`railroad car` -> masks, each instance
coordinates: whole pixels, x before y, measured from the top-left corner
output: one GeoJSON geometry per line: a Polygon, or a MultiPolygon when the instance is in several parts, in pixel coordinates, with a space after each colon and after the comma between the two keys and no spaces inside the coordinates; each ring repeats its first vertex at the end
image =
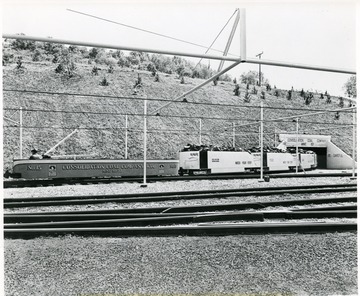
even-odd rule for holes
{"type": "MultiPolygon", "coordinates": [[[[179,175],[188,174],[192,175],[209,174],[236,173],[256,172],[260,171],[261,163],[261,152],[235,151],[214,151],[205,150],[201,151],[181,151],[179,154],[179,175]]],[[[292,171],[296,169],[296,153],[280,152],[263,152],[263,168],[265,172],[271,172],[292,171]]],[[[310,151],[299,153],[299,169],[308,170],[317,168],[317,158],[316,154],[310,151]]]]}
{"type": "MultiPolygon", "coordinates": [[[[85,160],[51,159],[28,160],[14,160],[13,171],[7,175],[14,178],[35,179],[84,178],[128,177],[142,176],[143,172],[144,164],[143,160],[107,160],[103,159],[99,160],[85,160]]],[[[178,175],[178,160],[147,160],[147,164],[146,168],[147,176],[155,176],[178,175]]]]}

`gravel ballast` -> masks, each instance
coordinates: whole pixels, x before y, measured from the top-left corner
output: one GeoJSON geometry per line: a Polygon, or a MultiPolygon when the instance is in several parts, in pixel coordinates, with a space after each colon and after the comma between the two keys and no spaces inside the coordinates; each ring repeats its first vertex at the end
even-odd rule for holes
{"type": "MultiPolygon", "coordinates": [[[[357,233],[305,234],[243,235],[216,237],[156,237],[110,238],[65,236],[54,238],[38,238],[30,240],[8,239],[4,240],[5,280],[5,295],[12,295],[161,295],[257,295],[357,295],[357,233]]],[[[345,176],[335,178],[309,178],[273,179],[269,182],[260,183],[256,180],[215,180],[164,182],[150,183],[145,189],[136,183],[64,186],[37,188],[4,189],[5,197],[117,194],[143,192],[157,192],[258,187],[356,183],[345,176]]]]}
{"type": "Polygon", "coordinates": [[[281,235],[206,237],[101,238],[82,238],[78,237],[42,238],[31,240],[5,240],[5,287],[6,295],[98,295],[109,294],[126,295],[141,294],[170,295],[189,294],[291,295],[357,295],[357,271],[356,234],[352,233],[300,235],[295,234],[281,235]]]}

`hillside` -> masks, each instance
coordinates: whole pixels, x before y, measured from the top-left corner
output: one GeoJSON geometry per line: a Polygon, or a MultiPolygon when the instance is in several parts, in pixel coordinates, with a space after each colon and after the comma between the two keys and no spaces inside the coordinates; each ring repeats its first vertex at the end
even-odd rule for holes
{"type": "MultiPolygon", "coordinates": [[[[143,101],[136,98],[148,98],[148,114],[167,103],[156,99],[170,100],[199,84],[205,80],[185,76],[185,83],[181,85],[179,73],[158,73],[160,82],[156,82],[152,72],[140,67],[114,65],[112,74],[108,72],[108,66],[79,56],[75,62],[76,67],[75,74],[70,78],[55,72],[57,65],[50,58],[33,61],[34,52],[27,50],[5,49],[15,57],[3,65],[4,149],[4,169],[11,165],[12,158],[19,158],[19,127],[14,123],[19,121],[19,108],[23,107],[23,155],[26,159],[34,147],[44,152],[56,144],[75,129],[80,130],[56,149],[53,155],[88,155],[105,158],[124,158],[125,136],[125,114],[128,114],[129,125],[128,144],[128,158],[133,159],[142,158],[143,101]],[[134,93],[134,86],[139,74],[143,85],[134,93]],[[18,69],[16,59],[22,56],[22,68],[18,69]],[[97,76],[92,71],[95,64],[99,68],[97,76]],[[105,76],[109,86],[100,85],[105,76]],[[19,90],[34,91],[34,93],[18,92],[19,90]],[[40,92],[50,92],[63,94],[45,94],[40,92]]],[[[250,102],[244,102],[246,84],[240,84],[240,96],[234,96],[234,83],[230,81],[219,81],[216,86],[212,83],[186,97],[187,102],[176,102],[162,109],[159,116],[148,116],[148,158],[176,158],[179,150],[187,143],[199,143],[199,118],[202,118],[202,144],[223,145],[232,145],[232,124],[242,125],[260,119],[260,97],[252,93],[250,102]],[[219,106],[221,104],[237,106],[219,106]]],[[[298,114],[312,113],[316,109],[338,109],[339,98],[331,97],[332,102],[328,104],[316,93],[310,105],[306,105],[298,91],[294,91],[291,100],[286,99],[287,90],[280,90],[279,98],[272,91],[266,91],[264,116],[266,120],[298,114]]],[[[347,153],[351,155],[352,139],[352,127],[340,125],[352,123],[351,115],[342,111],[338,120],[334,119],[334,113],[323,114],[300,119],[300,133],[331,135],[333,142],[347,153]]],[[[246,148],[257,146],[259,141],[258,124],[236,128],[236,146],[246,148]]],[[[264,128],[264,145],[274,146],[274,132],[295,132],[295,124],[290,120],[279,122],[266,122],[264,128]]]]}

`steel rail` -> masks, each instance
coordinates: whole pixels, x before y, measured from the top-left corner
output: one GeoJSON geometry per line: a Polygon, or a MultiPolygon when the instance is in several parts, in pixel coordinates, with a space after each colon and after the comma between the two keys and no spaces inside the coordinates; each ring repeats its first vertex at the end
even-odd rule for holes
{"type": "Polygon", "coordinates": [[[196,195],[202,196],[208,194],[234,193],[253,192],[274,191],[278,192],[280,190],[287,192],[290,190],[318,189],[329,188],[350,188],[357,187],[356,183],[347,183],[343,184],[319,184],[311,185],[291,186],[269,187],[242,188],[226,189],[202,190],[177,191],[163,192],[135,193],[128,194],[96,195],[87,196],[85,195],[59,196],[25,197],[21,198],[3,198],[3,203],[14,202],[41,201],[62,200],[83,199],[81,198],[87,199],[91,198],[92,199],[115,198],[124,199],[134,198],[155,197],[183,196],[196,195]]]}
{"type": "MultiPolygon", "coordinates": [[[[52,225],[60,225],[55,222],[70,222],[87,221],[84,225],[88,225],[90,220],[95,223],[105,221],[112,221],[116,223],[119,221],[124,222],[128,225],[136,226],[132,222],[144,225],[148,222],[152,223],[156,223],[157,219],[162,219],[160,222],[177,223],[177,218],[182,218],[181,223],[191,223],[204,222],[204,218],[212,221],[241,220],[252,221],[256,220],[261,221],[265,219],[293,219],[316,218],[357,218],[357,209],[348,210],[349,206],[340,206],[336,209],[324,210],[320,207],[311,208],[310,210],[306,209],[299,211],[290,210],[286,211],[262,212],[255,212],[251,211],[241,212],[237,211],[216,213],[217,212],[206,212],[194,215],[194,213],[185,213],[141,214],[88,214],[80,215],[71,213],[64,215],[59,214],[39,215],[25,215],[21,214],[10,215],[4,214],[4,228],[10,228],[19,227],[42,226],[46,224],[38,224],[52,222],[52,225]],[[188,216],[188,221],[184,218],[188,216]]],[[[122,224],[120,226],[126,226],[122,224]]]]}
{"type": "Polygon", "coordinates": [[[222,236],[230,235],[251,234],[278,233],[313,233],[336,232],[352,232],[357,231],[357,223],[324,223],[253,223],[224,225],[220,224],[201,226],[167,226],[145,227],[102,227],[80,228],[55,228],[29,229],[25,228],[17,229],[4,229],[4,238],[23,238],[27,239],[42,236],[55,236],[71,234],[78,236],[89,236],[96,237],[100,236],[111,237],[157,236],[177,236],[181,235],[192,236],[207,236],[211,235],[222,236]]]}
{"type": "Polygon", "coordinates": [[[31,200],[27,201],[26,199],[18,200],[17,198],[5,201],[4,200],[3,208],[19,208],[28,207],[51,206],[76,205],[85,205],[107,203],[140,203],[177,200],[209,199],[220,198],[224,198],[234,196],[240,197],[249,196],[262,196],[271,195],[311,193],[329,193],[340,192],[357,191],[356,187],[344,188],[329,188],[307,189],[295,189],[259,191],[237,192],[205,194],[200,194],[178,195],[167,196],[137,197],[124,198],[101,196],[94,197],[90,196],[82,197],[69,197],[64,200],[58,200],[55,198],[37,201],[31,200]]]}
{"type": "Polygon", "coordinates": [[[229,213],[223,213],[188,215],[147,217],[143,218],[113,219],[102,219],[100,220],[96,219],[76,221],[69,220],[67,221],[59,221],[55,222],[51,221],[44,222],[22,223],[12,223],[4,224],[4,228],[8,229],[13,228],[50,228],[73,227],[108,227],[141,226],[183,224],[222,221],[263,221],[265,216],[261,213],[251,212],[233,212],[229,213]]]}
{"type": "MultiPolygon", "coordinates": [[[[332,198],[323,198],[307,199],[289,200],[253,202],[230,203],[203,205],[168,206],[153,207],[125,208],[107,210],[88,210],[72,211],[73,214],[105,214],[146,213],[186,213],[197,212],[232,211],[236,211],[250,209],[262,209],[267,207],[300,205],[319,204],[325,204],[343,202],[357,202],[357,197],[334,197],[332,198]]],[[[8,215],[25,214],[29,215],[32,214],[37,215],[41,214],[46,215],[52,214],[55,212],[34,212],[32,213],[7,213],[8,215]]],[[[57,214],[65,214],[70,213],[67,211],[56,211],[57,214]]],[[[20,205],[10,206],[13,208],[18,208],[23,207],[20,205]]]]}
{"type": "MultiPolygon", "coordinates": [[[[141,182],[140,178],[117,178],[91,179],[81,178],[83,179],[56,180],[58,179],[44,180],[3,180],[3,188],[22,188],[26,187],[47,186],[58,186],[66,184],[100,184],[107,184],[117,182],[141,182]]],[[[260,175],[256,174],[247,175],[237,174],[236,175],[230,174],[222,174],[224,175],[188,176],[158,177],[151,177],[147,178],[150,182],[161,181],[176,181],[210,179],[214,180],[229,179],[258,179],[260,175]]],[[[352,173],[312,173],[300,174],[296,175],[292,173],[283,173],[279,174],[277,173],[265,172],[273,178],[297,178],[320,177],[340,177],[352,176],[352,173]]]]}

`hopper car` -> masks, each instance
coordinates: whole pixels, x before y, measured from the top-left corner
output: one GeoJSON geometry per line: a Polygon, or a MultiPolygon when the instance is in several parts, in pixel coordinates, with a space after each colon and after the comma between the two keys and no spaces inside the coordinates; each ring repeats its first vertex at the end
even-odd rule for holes
{"type": "MultiPolygon", "coordinates": [[[[237,173],[248,173],[259,172],[261,168],[261,152],[237,151],[215,151],[203,150],[201,151],[182,151],[179,155],[179,174],[182,175],[187,174],[191,175],[212,174],[237,173]]],[[[299,161],[296,161],[297,154],[288,152],[263,152],[263,172],[283,172],[296,170],[296,166],[298,163],[298,170],[309,170],[317,168],[317,155],[310,151],[298,153],[299,161]]]]}

